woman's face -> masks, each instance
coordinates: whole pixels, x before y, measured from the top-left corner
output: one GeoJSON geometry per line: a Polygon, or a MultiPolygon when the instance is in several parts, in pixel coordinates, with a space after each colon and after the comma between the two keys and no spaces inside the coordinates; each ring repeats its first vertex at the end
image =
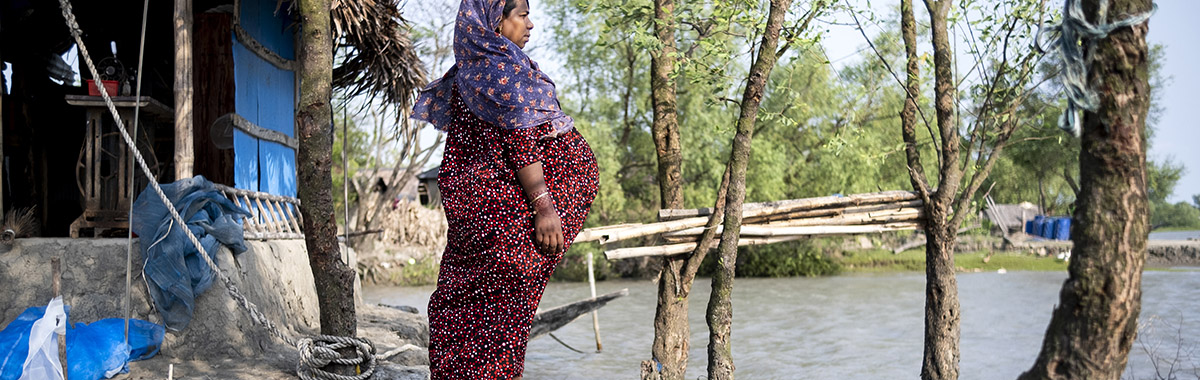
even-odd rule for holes
{"type": "Polygon", "coordinates": [[[529,18],[529,9],[527,0],[518,0],[517,5],[508,15],[501,20],[500,29],[500,34],[513,42],[519,47],[523,49],[530,37],[530,32],[533,28],[533,25],[529,18]]]}

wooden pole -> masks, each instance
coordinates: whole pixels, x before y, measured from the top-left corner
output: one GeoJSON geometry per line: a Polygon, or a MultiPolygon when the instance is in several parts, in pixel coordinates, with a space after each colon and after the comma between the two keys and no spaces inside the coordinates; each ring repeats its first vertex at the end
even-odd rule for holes
{"type": "MultiPolygon", "coordinates": [[[[61,297],[61,265],[60,258],[56,257],[51,258],[52,276],[52,289],[55,297],[61,297]]],[[[59,356],[61,359],[61,364],[63,367],[63,371],[64,380],[68,377],[68,366],[66,348],[66,339],[65,334],[57,336],[59,356]]]]}
{"type": "MultiPolygon", "coordinates": [[[[593,258],[593,253],[589,251],[587,254],[588,280],[589,281],[591,297],[596,299],[596,291],[593,258]]],[[[598,311],[593,310],[591,314],[592,314],[593,327],[596,341],[596,352],[602,352],[602,346],[598,321],[598,311]]]]}
{"type": "MultiPolygon", "coordinates": [[[[4,186],[3,187],[5,173],[4,166],[5,159],[4,158],[4,148],[3,129],[4,125],[3,110],[3,100],[6,90],[6,82],[0,72],[0,215],[4,215],[4,204],[3,200],[4,186]]],[[[5,65],[2,60],[3,54],[0,52],[0,71],[3,71],[5,65]]]]}
{"type": "Polygon", "coordinates": [[[174,96],[175,126],[174,153],[175,175],[176,180],[192,177],[194,161],[193,152],[193,126],[192,121],[193,89],[192,78],[193,74],[192,43],[193,18],[192,11],[192,0],[174,0],[174,33],[175,51],[174,96]]]}
{"type": "MultiPolygon", "coordinates": [[[[890,191],[886,192],[861,194],[846,196],[833,196],[763,203],[761,207],[749,208],[744,208],[742,213],[743,219],[748,219],[827,207],[843,207],[873,205],[916,200],[917,194],[905,191],[890,191]]],[[[690,217],[683,219],[645,224],[633,227],[600,233],[586,233],[576,237],[575,242],[588,241],[580,237],[585,237],[606,244],[616,241],[704,226],[708,221],[708,217],[690,217]]]]}

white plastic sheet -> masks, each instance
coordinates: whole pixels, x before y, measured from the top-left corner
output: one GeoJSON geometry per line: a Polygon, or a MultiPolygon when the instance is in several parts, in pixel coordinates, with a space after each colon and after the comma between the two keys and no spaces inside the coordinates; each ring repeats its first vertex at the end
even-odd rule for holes
{"type": "Polygon", "coordinates": [[[55,297],[48,305],[43,317],[33,323],[29,340],[29,353],[23,365],[23,370],[20,380],[60,380],[64,379],[61,362],[58,355],[58,334],[65,334],[66,314],[61,297],[55,297]]]}

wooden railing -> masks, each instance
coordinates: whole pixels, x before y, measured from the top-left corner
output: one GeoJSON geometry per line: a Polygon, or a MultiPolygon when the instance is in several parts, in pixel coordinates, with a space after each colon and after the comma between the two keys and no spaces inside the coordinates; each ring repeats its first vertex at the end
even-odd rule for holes
{"type": "Polygon", "coordinates": [[[252,216],[243,219],[244,235],[246,239],[266,240],[271,239],[304,239],[302,227],[303,220],[298,208],[300,204],[300,199],[235,188],[217,184],[216,188],[223,193],[226,197],[245,209],[251,212],[252,216]]]}

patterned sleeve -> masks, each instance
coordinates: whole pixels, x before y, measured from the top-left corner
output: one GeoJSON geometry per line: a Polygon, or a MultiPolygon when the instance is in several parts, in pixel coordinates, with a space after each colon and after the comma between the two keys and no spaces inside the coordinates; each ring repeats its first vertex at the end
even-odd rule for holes
{"type": "Polygon", "coordinates": [[[538,141],[538,137],[542,135],[544,125],[539,127],[512,129],[502,129],[502,134],[504,141],[504,159],[511,169],[515,172],[533,163],[541,161],[543,157],[542,148],[538,141]]]}

